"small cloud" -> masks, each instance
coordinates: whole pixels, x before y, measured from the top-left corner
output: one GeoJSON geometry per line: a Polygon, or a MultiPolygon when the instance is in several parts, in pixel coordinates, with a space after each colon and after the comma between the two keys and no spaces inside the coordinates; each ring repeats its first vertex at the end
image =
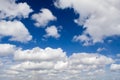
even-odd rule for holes
{"type": "Polygon", "coordinates": [[[48,27],[45,29],[46,33],[44,36],[44,37],[49,38],[47,37],[59,38],[60,37],[60,33],[59,35],[58,30],[56,26],[52,26],[48,27]]]}
{"type": "Polygon", "coordinates": [[[107,49],[105,48],[99,48],[98,47],[97,52],[101,52],[107,49]]]}
{"type": "Polygon", "coordinates": [[[43,27],[47,26],[47,24],[51,21],[55,21],[57,19],[52,13],[49,9],[44,8],[40,10],[40,12],[32,15],[32,19],[35,20],[35,24],[33,24],[37,27],[43,27]]]}

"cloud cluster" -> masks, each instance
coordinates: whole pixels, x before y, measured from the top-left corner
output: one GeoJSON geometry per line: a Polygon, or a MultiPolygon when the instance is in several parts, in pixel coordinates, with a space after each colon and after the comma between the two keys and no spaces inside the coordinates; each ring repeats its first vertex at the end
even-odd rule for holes
{"type": "Polygon", "coordinates": [[[24,17],[22,18],[27,18],[30,12],[31,13],[33,11],[28,4],[24,2],[25,3],[16,3],[16,0],[0,0],[0,19],[8,18],[11,19],[16,17],[20,18],[24,17]]]}
{"type": "MultiPolygon", "coordinates": [[[[20,47],[18,47],[12,44],[0,44],[0,80],[55,80],[53,79],[62,80],[104,80],[102,79],[111,80],[119,80],[120,78],[118,75],[116,78],[116,74],[113,74],[114,72],[120,75],[120,64],[110,57],[97,53],[85,53],[87,52],[73,53],[74,54],[68,56],[61,48],[54,49],[49,47],[44,48],[44,49],[39,47],[35,47],[31,49],[24,49],[20,47]],[[111,77],[115,75],[114,79],[111,77]]],[[[102,0],[90,0],[92,1],[86,0],[56,0],[55,5],[59,8],[65,9],[66,8],[73,8],[80,16],[79,18],[74,20],[77,24],[82,25],[83,25],[83,28],[86,28],[82,35],[75,35],[73,39],[73,40],[78,41],[80,41],[84,43],[84,45],[89,45],[98,42],[103,42],[103,40],[107,37],[113,36],[116,35],[120,35],[120,31],[119,20],[120,20],[119,13],[120,13],[119,8],[120,10],[119,5],[120,1],[116,0],[117,1],[109,0],[104,1],[102,0]]],[[[22,22],[17,20],[19,18],[27,18],[32,11],[33,11],[27,3],[16,3],[16,0],[1,0],[0,3],[0,39],[2,39],[6,37],[11,41],[27,42],[31,40],[33,38],[32,37],[29,32],[25,26],[22,22]]],[[[40,10],[40,12],[32,15],[32,19],[35,20],[35,26],[40,27],[45,27],[51,21],[53,21],[57,19],[52,13],[51,11],[45,8],[44,8],[40,10]]],[[[60,36],[59,31],[57,27],[53,25],[54,26],[50,26],[45,29],[46,34],[43,36],[47,38],[50,37],[59,38],[60,36]]],[[[106,49],[103,48],[98,48],[97,52],[99,52],[106,49]]],[[[119,57],[120,56],[118,53],[117,57],[119,57]]]]}
{"type": "Polygon", "coordinates": [[[0,0],[0,39],[2,39],[8,37],[9,41],[14,41],[23,42],[27,42],[31,40],[32,38],[32,37],[29,32],[25,26],[21,21],[15,19],[22,18],[27,18],[32,11],[33,11],[30,7],[26,2],[22,3],[16,3],[16,0],[0,0]]]}
{"type": "Polygon", "coordinates": [[[40,27],[44,27],[51,21],[53,21],[57,19],[52,13],[49,9],[44,8],[42,9],[41,9],[39,13],[36,13],[32,15],[32,19],[35,20],[35,26],[40,27]]]}
{"type": "Polygon", "coordinates": [[[30,41],[32,38],[32,37],[29,32],[25,26],[22,22],[16,20],[12,21],[7,21],[3,20],[1,21],[0,22],[0,38],[9,37],[10,37],[9,40],[12,41],[26,42],[30,41]]]}
{"type": "MultiPolygon", "coordinates": [[[[89,80],[84,76],[88,76],[92,78],[90,79],[94,79],[99,77],[102,76],[107,73],[107,72],[106,68],[110,65],[112,66],[107,69],[111,70],[117,70],[119,66],[113,65],[114,61],[112,58],[96,53],[74,53],[68,57],[64,51],[60,48],[55,49],[48,47],[44,49],[40,48],[41,47],[36,47],[32,49],[28,49],[24,50],[21,48],[16,47],[15,45],[9,44],[1,44],[2,47],[0,47],[1,52],[0,53],[2,57],[4,53],[4,56],[13,55],[11,60],[14,60],[14,62],[3,64],[2,65],[6,67],[4,68],[2,73],[4,76],[1,75],[2,78],[6,77],[13,76],[13,80],[15,75],[16,76],[18,77],[18,80],[22,78],[26,79],[27,80],[36,80],[36,78],[44,80],[52,80],[56,78],[59,80],[61,79],[66,80],[70,80],[74,79],[78,80],[80,79],[85,80],[89,80]],[[39,75],[41,76],[38,76],[39,75]]],[[[1,63],[3,63],[2,60],[1,63]]],[[[98,80],[100,80],[99,78],[98,80]]]]}
{"type": "MultiPolygon", "coordinates": [[[[32,15],[32,19],[36,22],[33,24],[37,27],[40,27],[45,28],[51,21],[55,21],[57,19],[49,9],[43,8],[42,8],[39,13],[36,13],[32,15]]],[[[52,26],[46,28],[45,30],[46,34],[43,36],[46,38],[51,37],[55,38],[59,38],[60,37],[60,33],[59,35],[58,30],[56,26],[52,25],[52,26]]]]}
{"type": "Polygon", "coordinates": [[[75,41],[80,41],[84,43],[84,45],[89,45],[99,42],[103,42],[105,38],[117,35],[120,35],[120,18],[119,14],[120,12],[120,8],[119,4],[120,2],[119,0],[113,1],[115,0],[90,0],[92,1],[86,0],[56,0],[55,5],[59,8],[65,9],[66,8],[73,8],[75,12],[79,14],[79,18],[74,20],[76,24],[83,25],[83,28],[86,28],[82,35],[76,35],[74,38],[75,41]]]}
{"type": "Polygon", "coordinates": [[[78,65],[79,68],[81,68],[81,70],[86,70],[87,72],[87,69],[90,70],[93,68],[93,69],[96,68],[104,67],[105,65],[110,64],[114,62],[112,59],[102,55],[95,53],[91,54],[93,53],[90,54],[86,53],[73,53],[72,57],[71,55],[70,58],[70,62],[71,60],[70,64],[71,62],[72,66],[73,64],[76,69],[78,65]],[[84,65],[86,66],[83,66],[84,65]]]}

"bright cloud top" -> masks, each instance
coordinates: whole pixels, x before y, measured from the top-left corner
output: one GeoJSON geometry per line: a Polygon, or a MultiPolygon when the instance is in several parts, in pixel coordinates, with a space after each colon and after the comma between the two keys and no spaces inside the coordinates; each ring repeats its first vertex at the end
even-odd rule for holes
{"type": "Polygon", "coordinates": [[[56,60],[54,61],[58,60],[62,60],[66,57],[66,53],[64,52],[63,51],[63,50],[59,48],[58,49],[54,49],[47,47],[49,48],[42,49],[38,47],[36,47],[31,50],[27,49],[29,50],[20,50],[16,51],[15,56],[14,55],[15,60],[24,60],[37,61],[43,61],[46,60],[44,61],[56,60]]]}
{"type": "Polygon", "coordinates": [[[14,21],[6,21],[2,20],[1,22],[0,20],[0,37],[2,38],[6,37],[10,37],[9,40],[12,41],[26,42],[30,41],[32,38],[32,37],[29,32],[25,26],[22,22],[16,20],[14,21]]]}
{"type": "Polygon", "coordinates": [[[24,17],[22,18],[27,18],[30,12],[31,13],[33,11],[27,3],[16,3],[16,0],[1,0],[0,3],[0,18],[2,19],[6,18],[10,18],[11,19],[16,17],[20,18],[24,17]]]}
{"type": "Polygon", "coordinates": [[[52,13],[49,9],[44,8],[40,10],[40,12],[32,15],[32,19],[35,20],[35,26],[40,27],[44,27],[51,21],[53,21],[57,19],[52,13]]]}
{"type": "Polygon", "coordinates": [[[80,25],[85,25],[82,27],[87,29],[82,33],[84,34],[76,36],[75,35],[74,40],[83,42],[85,46],[86,45],[89,45],[93,43],[99,42],[103,42],[105,38],[110,37],[116,35],[120,35],[120,17],[119,15],[120,11],[120,7],[119,5],[120,1],[118,0],[56,0],[55,5],[58,7],[63,9],[68,8],[73,8],[75,12],[79,14],[81,16],[77,19],[75,19],[75,22],[80,25]]]}

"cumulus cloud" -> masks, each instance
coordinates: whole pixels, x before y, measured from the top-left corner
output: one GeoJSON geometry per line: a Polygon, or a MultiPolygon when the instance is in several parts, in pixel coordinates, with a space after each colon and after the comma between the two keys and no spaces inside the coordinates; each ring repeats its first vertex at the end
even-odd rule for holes
{"type": "Polygon", "coordinates": [[[35,26],[40,27],[44,27],[51,21],[53,21],[57,19],[52,13],[49,9],[43,8],[42,8],[39,13],[34,14],[32,15],[32,19],[35,20],[35,26]]]}
{"type": "Polygon", "coordinates": [[[0,55],[5,56],[12,55],[14,56],[10,58],[13,58],[11,62],[9,63],[2,64],[3,62],[2,63],[3,59],[0,63],[5,67],[2,68],[1,66],[2,71],[1,69],[3,75],[0,75],[0,79],[4,78],[5,77],[11,79],[16,79],[15,76],[16,76],[18,80],[20,79],[33,80],[39,79],[46,80],[52,80],[57,78],[59,80],[63,79],[64,80],[70,80],[77,79],[75,80],[83,79],[81,80],[86,80],[90,79],[88,78],[101,80],[100,76],[101,77],[106,79],[105,76],[108,73],[109,67],[110,64],[110,70],[119,70],[119,64],[114,64],[113,65],[114,61],[112,58],[96,53],[74,53],[68,57],[64,51],[60,48],[55,49],[48,47],[44,49],[40,48],[41,47],[36,47],[32,49],[27,49],[25,50],[21,48],[16,47],[15,45],[9,44],[0,44],[0,55]],[[12,54],[13,53],[15,54],[12,54]],[[89,77],[86,77],[87,76],[89,77]]]}
{"type": "Polygon", "coordinates": [[[111,58],[106,57],[106,56],[94,53],[93,54],[91,53],[92,54],[84,53],[74,53],[73,55],[69,57],[69,61],[71,69],[77,70],[85,72],[89,72],[103,69],[105,66],[114,62],[115,61],[111,58]]]}
{"type": "MultiPolygon", "coordinates": [[[[87,76],[94,76],[103,74],[107,71],[104,69],[108,66],[107,65],[111,64],[115,61],[112,58],[102,55],[95,53],[72,53],[74,54],[68,57],[67,56],[66,54],[61,48],[55,49],[49,47],[44,49],[38,47],[34,47],[36,48],[24,50],[22,49],[18,49],[14,54],[14,60],[19,63],[12,65],[11,66],[8,71],[9,71],[9,73],[13,71],[13,72],[17,72],[17,74],[21,75],[23,73],[29,74],[26,72],[28,72],[32,74],[34,73],[32,72],[36,72],[33,74],[40,74],[42,79],[49,80],[49,79],[50,78],[52,79],[55,79],[57,77],[59,79],[61,79],[61,77],[64,77],[63,80],[70,80],[76,77],[78,77],[75,79],[79,79],[81,78],[77,76],[81,76],[83,74],[87,76]],[[50,77],[49,78],[46,78],[44,77],[46,76],[50,77]],[[48,75],[45,75],[46,74],[48,75]]],[[[84,80],[86,80],[85,78],[84,80]]]]}
{"type": "Polygon", "coordinates": [[[20,18],[24,17],[22,18],[27,18],[30,12],[31,13],[33,11],[30,7],[26,2],[22,3],[16,3],[16,0],[0,0],[0,19],[9,18],[11,19],[16,17],[20,18]]]}
{"type": "Polygon", "coordinates": [[[8,44],[0,44],[0,56],[6,56],[11,54],[15,54],[14,53],[17,49],[18,48],[14,45],[8,44]]]}
{"type": "Polygon", "coordinates": [[[26,42],[30,41],[32,38],[32,37],[29,32],[25,26],[22,22],[16,20],[14,21],[6,21],[2,20],[1,22],[0,20],[0,37],[2,38],[6,37],[10,37],[9,40],[12,41],[26,42]]]}
{"type": "Polygon", "coordinates": [[[86,44],[89,45],[99,42],[104,42],[104,40],[105,38],[117,35],[120,35],[120,18],[119,14],[120,12],[120,8],[119,4],[120,2],[119,0],[113,1],[115,0],[90,0],[92,1],[88,0],[56,0],[55,5],[59,8],[65,9],[66,8],[73,8],[75,12],[79,14],[80,17],[79,18],[74,20],[76,24],[83,25],[83,28],[86,28],[82,35],[75,36],[76,40],[83,42],[86,46],[86,44]],[[84,39],[83,37],[84,35],[84,39]]]}
{"type": "Polygon", "coordinates": [[[49,27],[48,27],[44,30],[46,31],[46,35],[43,36],[45,37],[50,37],[59,38],[60,36],[61,35],[57,32],[59,31],[56,26],[51,26],[49,27]]]}
{"type": "Polygon", "coordinates": [[[112,71],[120,71],[120,64],[112,64],[110,68],[112,71]]]}
{"type": "Polygon", "coordinates": [[[64,52],[63,51],[61,48],[55,49],[51,49],[53,48],[48,47],[44,49],[38,48],[40,47],[36,47],[30,50],[29,49],[27,50],[17,50],[14,56],[15,60],[22,60],[37,61],[51,61],[51,60],[55,61],[60,60],[64,60],[66,57],[66,53],[64,52]]]}
{"type": "MultiPolygon", "coordinates": [[[[66,53],[61,50],[63,49],[57,48],[59,49],[54,49],[50,48],[42,49],[37,47],[30,50],[22,50],[19,52],[16,51],[15,56],[14,55],[15,60],[20,61],[22,60],[22,62],[15,64],[10,67],[8,71],[10,72],[14,72],[20,75],[23,73],[29,74],[27,72],[31,73],[32,74],[36,75],[38,74],[42,75],[41,78],[46,80],[58,78],[58,80],[62,78],[64,80],[73,80],[71,79],[76,78],[76,80],[80,79],[80,76],[81,78],[83,73],[86,76],[95,76],[104,74],[106,72],[105,67],[106,69],[107,65],[111,64],[115,61],[111,58],[107,57],[106,56],[95,53],[75,53],[69,57],[67,57],[66,53]],[[44,77],[46,76],[50,77],[48,78],[44,77]]],[[[86,80],[88,79],[83,79],[86,80]]],[[[37,75],[36,77],[38,77],[37,75]]]]}

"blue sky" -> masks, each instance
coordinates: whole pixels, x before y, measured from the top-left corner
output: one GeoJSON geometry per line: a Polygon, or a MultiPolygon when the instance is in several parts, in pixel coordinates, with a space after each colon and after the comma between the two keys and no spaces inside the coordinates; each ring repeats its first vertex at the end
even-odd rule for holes
{"type": "Polygon", "coordinates": [[[11,42],[7,40],[3,40],[0,42],[4,43],[2,42],[7,43],[5,42],[16,44],[19,46],[23,46],[25,48],[32,48],[36,46],[39,46],[43,48],[50,46],[48,47],[56,48],[60,47],[67,52],[68,52],[68,55],[74,52],[97,52],[95,51],[99,48],[104,48],[108,49],[106,53],[105,51],[104,53],[109,54],[114,54],[112,55],[119,53],[119,51],[118,47],[120,46],[119,41],[119,36],[111,36],[110,38],[108,37],[106,38],[104,43],[98,43],[93,45],[87,46],[83,46],[83,43],[79,42],[76,42],[72,40],[75,35],[83,34],[84,28],[79,26],[79,25],[74,22],[74,19],[77,19],[79,16],[79,14],[75,13],[74,10],[69,8],[64,10],[59,9],[54,6],[54,1],[50,0],[42,0],[40,1],[36,0],[35,2],[31,0],[27,1],[22,0],[18,0],[18,2],[27,2],[29,5],[34,11],[34,12],[30,14],[30,17],[25,19],[21,19],[21,20],[27,28],[28,29],[30,33],[33,37],[32,41],[29,41],[31,42],[25,44],[17,42],[18,43],[11,41],[13,42],[11,42]],[[37,13],[39,13],[40,9],[43,9],[41,8],[46,8],[50,10],[54,15],[55,16],[57,17],[57,21],[52,21],[48,23],[46,27],[48,26],[55,25],[57,27],[61,26],[62,28],[61,33],[60,31],[61,37],[57,39],[52,38],[48,38],[44,40],[41,39],[45,38],[42,36],[45,34],[45,30],[42,28],[36,28],[34,24],[35,21],[30,18],[32,14],[37,13]],[[109,44],[108,40],[112,40],[111,44],[110,42],[109,44]]]}
{"type": "Polygon", "coordinates": [[[119,15],[120,11],[119,0],[113,1],[115,0],[106,0],[108,1],[100,0],[95,0],[97,1],[91,0],[62,0],[6,0],[1,0],[0,3],[0,61],[0,75],[1,73],[0,79],[13,80],[23,80],[21,79],[30,80],[40,80],[38,79],[49,80],[59,79],[68,80],[89,80],[89,78],[94,80],[98,79],[99,80],[119,80],[120,78],[118,75],[120,74],[120,63],[119,65],[120,51],[119,49],[120,45],[120,19],[119,15]],[[16,75],[19,78],[15,78],[16,75]],[[109,76],[113,75],[112,78],[109,76]],[[25,73],[26,75],[22,74],[25,73]]]}

